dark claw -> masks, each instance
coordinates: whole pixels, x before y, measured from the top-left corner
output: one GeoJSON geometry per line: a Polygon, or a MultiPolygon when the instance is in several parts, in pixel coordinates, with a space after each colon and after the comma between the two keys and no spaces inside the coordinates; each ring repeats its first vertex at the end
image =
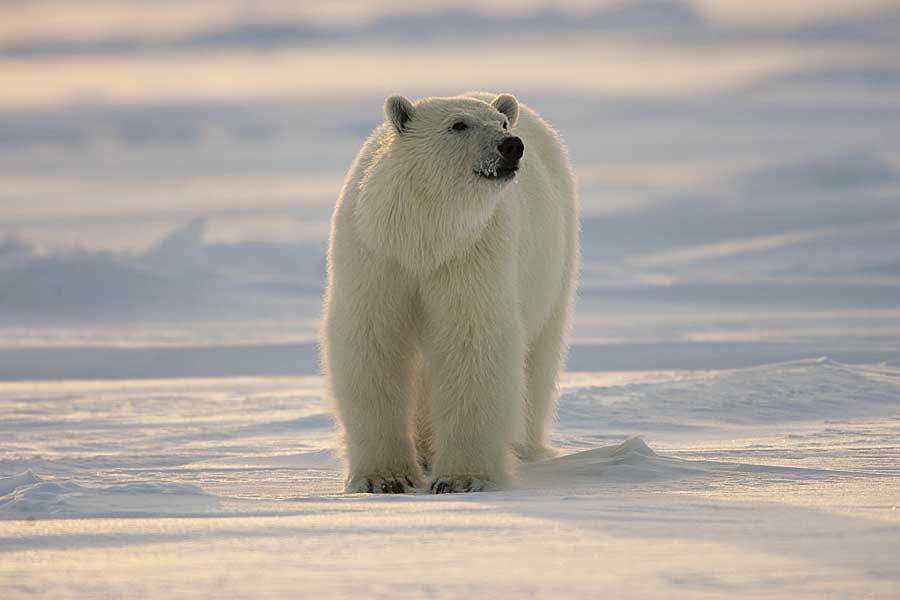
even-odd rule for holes
{"type": "Polygon", "coordinates": [[[449,481],[440,480],[442,481],[436,481],[432,486],[432,491],[436,494],[452,493],[452,485],[449,481]]]}
{"type": "Polygon", "coordinates": [[[374,493],[391,494],[403,494],[408,492],[416,487],[412,476],[406,475],[385,476],[376,475],[371,477],[359,477],[359,479],[354,479],[352,485],[348,484],[348,488],[352,489],[358,492],[374,494],[374,493]]]}

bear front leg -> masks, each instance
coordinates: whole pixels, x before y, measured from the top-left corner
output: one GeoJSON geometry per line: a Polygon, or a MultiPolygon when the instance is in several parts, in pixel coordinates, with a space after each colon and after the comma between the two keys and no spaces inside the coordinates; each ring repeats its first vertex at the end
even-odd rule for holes
{"type": "Polygon", "coordinates": [[[327,384],[343,426],[345,453],[347,464],[346,491],[352,493],[402,493],[421,486],[421,478],[416,461],[412,430],[412,410],[409,386],[412,351],[410,319],[405,300],[398,290],[375,290],[361,294],[359,285],[354,287],[330,286],[325,317],[323,343],[323,361],[327,384]]]}
{"type": "Polygon", "coordinates": [[[450,265],[441,269],[423,289],[423,300],[426,313],[426,357],[431,377],[431,408],[434,454],[429,487],[435,493],[481,491],[501,487],[509,481],[511,465],[510,448],[521,417],[524,393],[524,339],[511,279],[494,272],[491,277],[481,278],[478,270],[456,270],[450,265]]]}

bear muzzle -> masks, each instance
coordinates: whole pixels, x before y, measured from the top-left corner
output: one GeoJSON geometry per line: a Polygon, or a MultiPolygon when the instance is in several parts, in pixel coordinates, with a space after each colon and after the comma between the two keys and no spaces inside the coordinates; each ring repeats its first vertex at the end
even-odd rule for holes
{"type": "Polygon", "coordinates": [[[519,167],[519,162],[524,153],[524,144],[520,138],[516,136],[508,136],[501,141],[497,148],[501,158],[499,162],[494,168],[489,171],[478,171],[479,175],[487,179],[500,180],[510,179],[515,175],[519,167]]]}

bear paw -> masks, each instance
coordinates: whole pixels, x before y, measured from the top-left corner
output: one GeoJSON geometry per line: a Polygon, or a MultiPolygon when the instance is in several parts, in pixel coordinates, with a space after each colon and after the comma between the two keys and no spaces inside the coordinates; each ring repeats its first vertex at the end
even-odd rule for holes
{"type": "Polygon", "coordinates": [[[462,477],[446,476],[444,477],[436,477],[431,483],[429,487],[430,491],[435,494],[488,491],[496,488],[495,484],[486,478],[481,478],[464,476],[462,477]]]}
{"type": "Polygon", "coordinates": [[[416,481],[414,477],[409,475],[381,475],[374,474],[370,475],[361,475],[353,477],[346,483],[346,493],[373,493],[396,494],[406,493],[417,487],[416,481]]]}

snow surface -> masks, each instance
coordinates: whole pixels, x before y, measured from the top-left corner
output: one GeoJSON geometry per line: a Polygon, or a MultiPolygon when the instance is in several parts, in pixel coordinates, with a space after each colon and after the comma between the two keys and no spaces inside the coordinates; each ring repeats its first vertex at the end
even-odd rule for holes
{"type": "Polygon", "coordinates": [[[839,597],[897,598],[900,585],[900,369],[895,365],[852,366],[819,359],[724,371],[670,371],[568,374],[553,440],[561,456],[519,468],[515,489],[501,492],[440,496],[426,495],[380,496],[343,494],[335,428],[317,377],[6,383],[0,390],[0,597],[294,597],[300,596],[451,597],[474,594],[528,597],[839,597]]]}

